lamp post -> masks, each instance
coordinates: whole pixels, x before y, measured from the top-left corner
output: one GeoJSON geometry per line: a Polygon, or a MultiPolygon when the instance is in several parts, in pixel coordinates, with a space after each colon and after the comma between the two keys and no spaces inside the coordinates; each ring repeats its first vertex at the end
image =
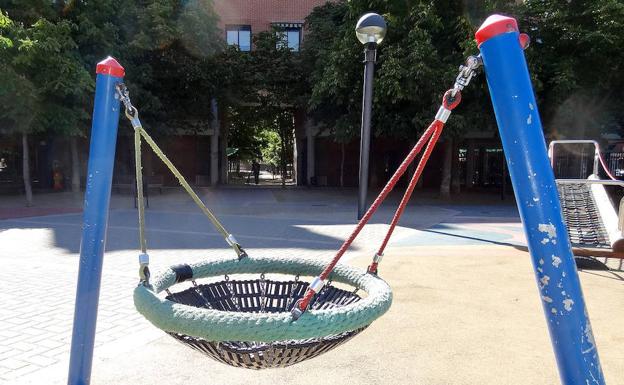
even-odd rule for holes
{"type": "Polygon", "coordinates": [[[377,45],[381,43],[385,36],[387,28],[385,20],[379,15],[375,13],[367,13],[358,20],[355,30],[358,40],[365,46],[364,53],[364,62],[365,66],[364,73],[363,91],[362,114],[359,174],[358,209],[358,219],[362,218],[366,210],[366,200],[368,183],[369,169],[370,137],[370,127],[372,104],[374,65],[376,61],[376,57],[377,45]]]}

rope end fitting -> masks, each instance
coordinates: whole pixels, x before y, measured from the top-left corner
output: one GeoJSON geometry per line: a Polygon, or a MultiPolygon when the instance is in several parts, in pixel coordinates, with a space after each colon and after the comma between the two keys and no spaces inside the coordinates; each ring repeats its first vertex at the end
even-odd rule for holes
{"type": "Polygon", "coordinates": [[[239,245],[238,248],[239,252],[238,255],[238,259],[241,260],[248,257],[248,255],[246,251],[239,245]]]}
{"type": "Polygon", "coordinates": [[[237,254],[239,260],[248,257],[247,253],[241,246],[237,241],[233,234],[229,234],[225,239],[228,244],[234,249],[237,254]]]}
{"type": "Polygon", "coordinates": [[[461,90],[455,87],[445,92],[442,103],[434,119],[444,124],[445,124],[450,116],[453,109],[457,107],[461,101],[461,90]]]}
{"type": "Polygon", "coordinates": [[[446,91],[443,97],[442,107],[451,111],[459,105],[461,101],[461,90],[455,88],[449,89],[451,90],[446,91]]]}
{"type": "Polygon", "coordinates": [[[302,299],[297,300],[291,311],[292,322],[297,321],[305,311],[307,309],[301,309],[301,305],[302,299]]]}
{"type": "Polygon", "coordinates": [[[316,294],[320,292],[325,285],[325,281],[319,277],[315,277],[310,284],[303,297],[296,302],[291,311],[292,320],[295,321],[300,318],[302,314],[306,311],[310,304],[312,297],[316,294]]]}
{"type": "Polygon", "coordinates": [[[367,273],[370,274],[374,275],[378,275],[378,266],[381,261],[382,261],[384,254],[382,253],[376,253],[373,258],[372,264],[368,266],[367,273]]]}
{"type": "Polygon", "coordinates": [[[140,284],[144,285],[145,286],[149,286],[150,271],[149,268],[149,255],[146,253],[142,253],[140,254],[139,255],[139,260],[140,266],[139,270],[140,284]]]}

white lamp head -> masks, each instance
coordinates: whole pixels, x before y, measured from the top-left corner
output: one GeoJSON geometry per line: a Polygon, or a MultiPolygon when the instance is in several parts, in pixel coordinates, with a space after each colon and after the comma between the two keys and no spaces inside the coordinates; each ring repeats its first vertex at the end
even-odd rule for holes
{"type": "Polygon", "coordinates": [[[357,23],[355,29],[358,40],[363,44],[373,43],[380,44],[386,35],[387,27],[386,23],[382,16],[375,13],[367,13],[360,18],[357,23]]]}

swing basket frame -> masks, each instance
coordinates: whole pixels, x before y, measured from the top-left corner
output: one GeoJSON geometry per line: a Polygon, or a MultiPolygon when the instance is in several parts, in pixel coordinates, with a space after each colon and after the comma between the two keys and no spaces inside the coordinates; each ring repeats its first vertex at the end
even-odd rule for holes
{"type": "Polygon", "coordinates": [[[280,274],[310,277],[317,276],[323,269],[328,261],[296,257],[247,257],[240,260],[229,258],[217,258],[186,266],[182,276],[179,269],[172,268],[153,278],[150,286],[140,285],[133,291],[136,309],[153,324],[181,342],[219,361],[233,366],[256,369],[288,366],[319,355],[340,345],[355,336],[388,310],[392,301],[392,292],[387,283],[377,276],[355,267],[339,264],[332,273],[330,280],[354,287],[352,292],[327,284],[316,294],[307,311],[294,322],[290,311],[309,288],[308,282],[296,279],[283,281],[264,278],[264,274],[280,274]],[[235,274],[261,274],[261,278],[253,280],[230,279],[204,284],[196,284],[195,279],[229,276],[235,274]],[[174,286],[190,279],[193,285],[176,292],[168,291],[174,286]],[[362,297],[355,292],[366,292],[362,297]]]}

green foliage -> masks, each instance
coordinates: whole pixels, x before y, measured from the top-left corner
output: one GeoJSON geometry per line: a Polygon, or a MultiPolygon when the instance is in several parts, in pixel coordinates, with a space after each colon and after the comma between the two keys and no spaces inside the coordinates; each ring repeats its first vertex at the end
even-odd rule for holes
{"type": "MultiPolygon", "coordinates": [[[[372,9],[383,15],[389,25],[387,35],[378,50],[374,88],[373,115],[373,127],[377,136],[388,136],[403,139],[415,139],[434,116],[442,95],[453,83],[459,64],[463,63],[466,52],[473,53],[477,50],[474,44],[470,44],[472,28],[462,3],[451,1],[355,1],[330,3],[316,9],[305,21],[309,31],[305,41],[303,55],[305,67],[309,74],[311,94],[309,106],[311,114],[318,123],[331,130],[337,141],[346,142],[358,135],[361,112],[363,46],[356,40],[353,28],[359,16],[372,9]]],[[[484,113],[473,115],[466,112],[482,109],[480,102],[472,102],[473,98],[483,91],[479,86],[466,91],[464,106],[457,111],[447,127],[446,132],[457,136],[469,126],[483,126],[484,113]]]]}
{"type": "Polygon", "coordinates": [[[604,132],[619,132],[621,136],[624,117],[619,100],[616,96],[624,85],[623,63],[624,55],[624,3],[617,0],[585,0],[570,2],[562,0],[529,0],[516,9],[520,17],[519,24],[531,35],[532,43],[527,55],[536,82],[542,117],[548,129],[557,136],[598,138],[604,132]]]}
{"type": "MultiPolygon", "coordinates": [[[[335,139],[342,143],[358,136],[361,112],[362,76],[362,45],[355,39],[353,28],[359,16],[372,9],[384,16],[388,24],[388,35],[379,48],[375,76],[373,125],[376,135],[413,139],[432,118],[443,92],[451,86],[458,66],[466,56],[478,52],[473,39],[473,32],[488,14],[495,12],[512,14],[519,18],[521,29],[531,35],[533,43],[526,52],[546,129],[558,135],[596,138],[605,131],[621,130],[624,114],[618,99],[613,97],[624,85],[622,66],[624,62],[624,3],[618,0],[579,1],[553,0],[530,0],[518,3],[503,1],[456,2],[452,1],[353,1],[329,3],[316,9],[306,20],[309,31],[304,44],[303,58],[310,85],[310,113],[317,122],[332,132],[335,139]]],[[[485,131],[494,129],[494,121],[484,81],[478,77],[463,93],[463,104],[453,113],[445,132],[458,137],[468,130],[485,131]]]]}
{"type": "MultiPolygon", "coordinates": [[[[624,85],[624,3],[620,0],[528,0],[524,2],[485,0],[462,2],[447,0],[358,0],[330,2],[316,9],[306,18],[306,33],[302,52],[295,53],[280,45],[275,30],[254,35],[254,51],[248,52],[225,46],[211,0],[104,0],[92,1],[0,0],[0,121],[2,129],[21,132],[43,131],[82,136],[88,130],[93,88],[93,72],[96,62],[111,54],[125,66],[132,97],[147,124],[163,133],[204,131],[211,119],[210,100],[216,97],[227,114],[231,145],[241,149],[239,157],[259,157],[259,150],[274,142],[276,132],[282,147],[292,142],[294,112],[303,108],[339,142],[348,142],[359,135],[362,85],[362,47],[354,35],[353,27],[361,14],[373,10],[383,15],[388,23],[388,35],[379,48],[375,75],[373,124],[375,135],[414,140],[433,117],[445,90],[451,87],[459,66],[467,55],[478,52],[473,39],[474,30],[492,10],[518,16],[520,27],[531,35],[533,42],[527,53],[545,127],[563,136],[595,136],[607,130],[621,129],[624,113],[616,96],[624,85]]],[[[457,137],[469,130],[482,131],[493,130],[494,122],[483,78],[478,76],[464,93],[461,107],[457,109],[444,132],[457,137]]]]}
{"type": "Polygon", "coordinates": [[[253,39],[254,49],[251,53],[241,52],[234,48],[228,50],[224,55],[225,61],[230,69],[228,89],[233,90],[227,96],[231,112],[229,116],[230,145],[244,150],[240,157],[256,158],[262,155],[264,161],[281,167],[283,176],[286,172],[286,165],[292,161],[292,151],[294,127],[294,112],[306,104],[304,75],[300,55],[279,44],[279,37],[275,30],[256,34],[253,39]],[[275,146],[279,143],[279,149],[275,146]]]}
{"type": "Polygon", "coordinates": [[[25,31],[22,25],[14,22],[0,9],[0,65],[4,68],[0,73],[0,126],[1,132],[30,132],[33,118],[39,102],[36,90],[32,83],[24,76],[16,71],[14,62],[19,54],[19,48],[26,37],[25,31]]]}
{"type": "Polygon", "coordinates": [[[277,132],[269,130],[264,130],[259,133],[263,141],[263,145],[261,149],[262,161],[266,164],[271,166],[275,168],[279,167],[281,163],[281,140],[277,132]]]}
{"type": "MultiPolygon", "coordinates": [[[[134,103],[140,108],[141,114],[154,130],[169,133],[182,129],[186,132],[205,130],[211,117],[208,106],[221,84],[221,67],[215,64],[215,58],[224,47],[211,0],[149,0],[137,2],[132,0],[65,1],[15,0],[0,0],[0,7],[6,11],[0,23],[5,24],[13,17],[16,25],[23,26],[20,38],[11,39],[2,34],[0,41],[5,61],[18,76],[32,85],[33,98],[39,101],[29,129],[58,132],[64,135],[81,135],[87,131],[92,107],[93,73],[96,63],[109,55],[116,57],[126,69],[126,81],[131,91],[134,103]]],[[[3,82],[9,82],[9,74],[4,73],[3,82]]]]}

